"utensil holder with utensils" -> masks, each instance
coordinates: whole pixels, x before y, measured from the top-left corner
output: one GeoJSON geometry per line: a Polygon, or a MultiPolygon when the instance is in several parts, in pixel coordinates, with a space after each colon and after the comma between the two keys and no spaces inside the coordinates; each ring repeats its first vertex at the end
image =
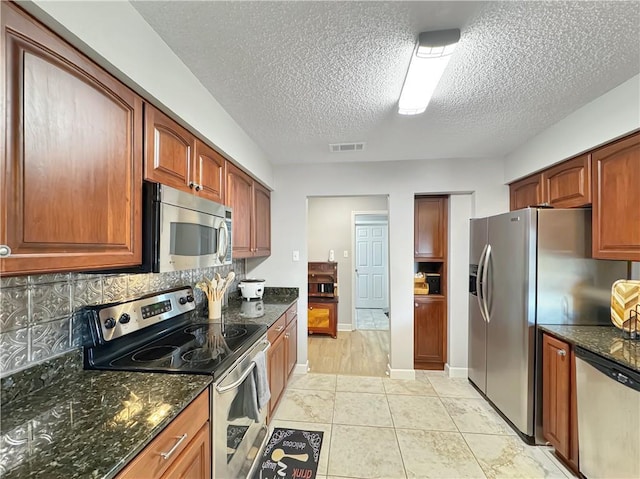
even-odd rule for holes
{"type": "Polygon", "coordinates": [[[225,279],[222,278],[219,273],[215,273],[214,278],[210,280],[204,276],[203,281],[197,282],[196,287],[204,292],[207,298],[208,304],[208,320],[216,320],[222,317],[221,311],[222,307],[222,299],[226,290],[231,284],[235,278],[235,274],[232,270],[225,279]]]}

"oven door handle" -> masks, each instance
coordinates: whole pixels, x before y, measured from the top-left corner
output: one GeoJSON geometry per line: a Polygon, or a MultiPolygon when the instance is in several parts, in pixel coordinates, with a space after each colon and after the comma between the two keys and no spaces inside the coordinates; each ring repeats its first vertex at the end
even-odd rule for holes
{"type": "MultiPolygon", "coordinates": [[[[220,385],[216,386],[216,391],[221,394],[227,392],[236,388],[246,379],[248,375],[252,372],[256,365],[255,361],[252,361],[245,371],[241,375],[237,380],[228,385],[224,386],[220,385]]],[[[270,348],[271,344],[269,341],[265,341],[266,347],[261,352],[266,352],[270,348]]]]}

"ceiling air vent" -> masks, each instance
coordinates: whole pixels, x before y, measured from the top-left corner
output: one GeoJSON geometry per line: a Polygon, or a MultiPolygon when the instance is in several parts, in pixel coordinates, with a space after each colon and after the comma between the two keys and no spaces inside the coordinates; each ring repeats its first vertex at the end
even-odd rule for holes
{"type": "Polygon", "coordinates": [[[358,142],[356,143],[343,143],[329,144],[330,152],[335,153],[347,152],[362,151],[364,150],[365,142],[358,142]]]}

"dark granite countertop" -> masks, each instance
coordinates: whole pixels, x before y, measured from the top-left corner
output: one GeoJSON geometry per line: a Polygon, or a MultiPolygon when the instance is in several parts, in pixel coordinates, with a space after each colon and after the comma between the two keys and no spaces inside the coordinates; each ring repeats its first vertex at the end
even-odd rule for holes
{"type": "Polygon", "coordinates": [[[20,384],[11,380],[2,380],[3,399],[0,423],[0,475],[3,479],[39,477],[54,478],[112,478],[194,399],[211,384],[211,376],[93,371],[82,370],[80,353],[76,351],[65,355],[80,365],[60,368],[66,372],[58,376],[55,382],[32,392],[31,382],[42,382],[48,365],[31,367],[28,378],[23,375],[20,384]],[[38,375],[38,368],[45,372],[38,375]]]}
{"type": "Polygon", "coordinates": [[[538,328],[551,334],[572,344],[583,348],[633,370],[640,372],[640,341],[623,338],[622,331],[613,326],[583,326],[561,325],[539,325],[538,328]]]}
{"type": "Polygon", "coordinates": [[[222,309],[223,320],[229,323],[249,323],[264,324],[269,327],[282,316],[291,305],[298,300],[298,288],[265,288],[265,293],[262,300],[254,300],[248,301],[238,297],[229,298],[227,307],[222,309]]]}
{"type": "MultiPolygon", "coordinates": [[[[71,479],[76,478],[112,478],[194,399],[211,384],[212,376],[194,375],[97,371],[83,370],[81,351],[72,352],[1,380],[0,455],[0,476],[4,479],[38,477],[71,479]]],[[[298,288],[266,288],[261,305],[256,301],[247,302],[238,297],[232,297],[223,311],[224,320],[230,323],[255,323],[270,326],[298,299],[298,288]]]]}

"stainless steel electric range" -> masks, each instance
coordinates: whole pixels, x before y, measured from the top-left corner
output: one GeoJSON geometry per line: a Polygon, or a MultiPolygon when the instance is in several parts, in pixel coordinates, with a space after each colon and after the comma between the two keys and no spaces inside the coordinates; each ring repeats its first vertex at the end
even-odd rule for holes
{"type": "Polygon", "coordinates": [[[250,376],[256,364],[256,356],[269,348],[266,325],[209,323],[205,318],[197,317],[193,292],[189,286],[147,295],[134,300],[87,307],[83,311],[91,337],[91,345],[84,348],[84,365],[86,369],[115,370],[180,374],[206,374],[214,377],[211,391],[212,445],[212,478],[241,478],[249,475],[266,439],[266,407],[256,413],[250,413],[236,406],[245,403],[245,395],[256,389],[249,386],[250,376]]]}

